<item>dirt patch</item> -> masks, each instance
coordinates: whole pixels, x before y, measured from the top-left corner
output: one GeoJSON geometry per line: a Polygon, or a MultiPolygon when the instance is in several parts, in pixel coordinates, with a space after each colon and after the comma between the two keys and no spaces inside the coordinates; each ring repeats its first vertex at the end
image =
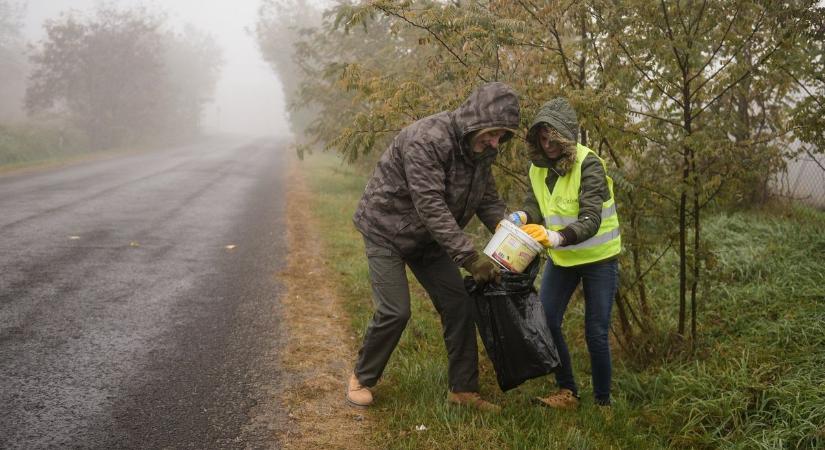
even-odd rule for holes
{"type": "Polygon", "coordinates": [[[344,398],[346,380],[352,368],[357,343],[354,335],[347,328],[348,320],[340,300],[336,295],[335,286],[321,256],[323,252],[318,249],[319,227],[309,208],[312,194],[308,188],[298,162],[293,158],[290,162],[287,186],[287,233],[289,256],[286,269],[278,276],[286,288],[281,302],[283,342],[280,357],[283,385],[281,391],[281,405],[288,413],[288,424],[279,433],[279,444],[286,449],[316,449],[320,448],[349,449],[367,448],[369,414],[346,406],[344,398]]]}

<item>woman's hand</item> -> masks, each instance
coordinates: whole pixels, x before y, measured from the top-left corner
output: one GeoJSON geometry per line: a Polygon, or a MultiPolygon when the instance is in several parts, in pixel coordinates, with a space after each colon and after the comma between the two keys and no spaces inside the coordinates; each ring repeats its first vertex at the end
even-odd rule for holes
{"type": "Polygon", "coordinates": [[[554,248],[563,244],[563,236],[558,232],[548,229],[541,225],[535,224],[521,225],[521,230],[525,232],[542,245],[547,248],[554,248]]]}

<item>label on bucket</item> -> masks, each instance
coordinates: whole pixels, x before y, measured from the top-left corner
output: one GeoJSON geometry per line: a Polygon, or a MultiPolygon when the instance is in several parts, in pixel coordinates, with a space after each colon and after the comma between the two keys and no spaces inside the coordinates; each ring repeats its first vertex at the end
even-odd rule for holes
{"type": "Polygon", "coordinates": [[[496,262],[506,269],[515,272],[522,272],[532,261],[542,248],[532,238],[510,222],[502,221],[501,225],[493,237],[484,250],[484,253],[491,257],[496,262]]]}
{"type": "Polygon", "coordinates": [[[524,244],[514,236],[506,236],[495,250],[492,257],[495,260],[510,271],[519,272],[525,268],[535,255],[523,251],[524,244]],[[515,268],[520,266],[520,270],[515,268]]]}

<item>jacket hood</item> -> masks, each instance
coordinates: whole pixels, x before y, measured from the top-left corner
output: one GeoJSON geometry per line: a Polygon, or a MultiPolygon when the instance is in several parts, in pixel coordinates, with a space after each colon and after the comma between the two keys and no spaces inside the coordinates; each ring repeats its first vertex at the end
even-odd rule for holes
{"type": "Polygon", "coordinates": [[[520,113],[518,98],[516,93],[512,88],[501,82],[490,82],[482,85],[475,89],[463,103],[452,113],[455,126],[462,142],[462,146],[466,146],[465,140],[470,133],[489,128],[507,128],[510,132],[502,142],[510,138],[519,127],[520,113]]]}
{"type": "Polygon", "coordinates": [[[576,112],[570,104],[567,99],[561,97],[546,102],[541,108],[531,123],[527,136],[527,141],[530,147],[529,156],[534,165],[545,168],[553,168],[562,175],[571,169],[575,162],[576,154],[576,144],[570,145],[565,147],[561,156],[555,160],[550,160],[541,148],[538,139],[537,134],[541,126],[546,126],[556,131],[563,137],[572,143],[577,142],[578,132],[578,124],[576,112]]]}
{"type": "Polygon", "coordinates": [[[530,126],[528,134],[528,140],[532,140],[534,134],[537,129],[536,126],[544,123],[570,141],[576,142],[578,137],[578,123],[576,111],[572,107],[567,99],[559,97],[546,102],[540,109],[530,126]]]}

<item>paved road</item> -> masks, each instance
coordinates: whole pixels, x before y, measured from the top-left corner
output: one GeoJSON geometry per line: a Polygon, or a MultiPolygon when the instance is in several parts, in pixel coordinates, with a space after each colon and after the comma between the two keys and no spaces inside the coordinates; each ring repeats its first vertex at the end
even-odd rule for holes
{"type": "Polygon", "coordinates": [[[45,172],[0,177],[0,448],[162,448],[264,447],[271,444],[271,431],[253,424],[252,410],[261,399],[260,384],[277,376],[273,347],[277,345],[277,298],[280,288],[274,276],[285,259],[284,224],[283,145],[276,141],[245,141],[225,139],[160,152],[124,157],[45,172]]]}

